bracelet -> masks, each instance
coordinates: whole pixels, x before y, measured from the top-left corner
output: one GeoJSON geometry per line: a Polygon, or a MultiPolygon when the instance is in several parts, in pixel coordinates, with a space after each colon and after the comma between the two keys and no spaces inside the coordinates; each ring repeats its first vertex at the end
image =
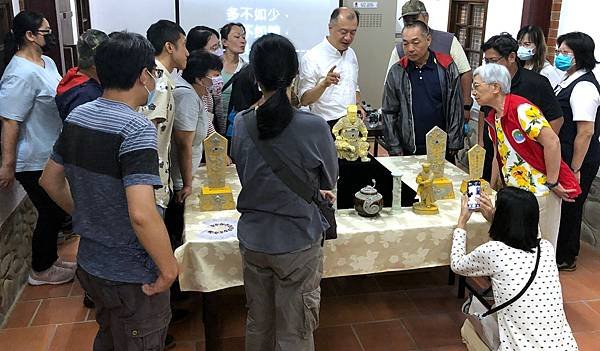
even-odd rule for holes
{"type": "Polygon", "coordinates": [[[581,168],[582,167],[575,169],[573,169],[573,173],[579,173],[581,168]]]}
{"type": "Polygon", "coordinates": [[[550,190],[554,188],[559,185],[558,181],[554,183],[546,182],[546,185],[549,190],[550,190]]]}

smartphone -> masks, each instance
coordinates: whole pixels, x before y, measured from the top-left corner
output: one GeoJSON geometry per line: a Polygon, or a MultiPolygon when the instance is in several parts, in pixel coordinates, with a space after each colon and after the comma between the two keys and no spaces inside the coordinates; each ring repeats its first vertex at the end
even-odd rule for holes
{"type": "Polygon", "coordinates": [[[467,205],[469,209],[474,210],[480,208],[480,206],[476,199],[480,197],[481,195],[481,181],[479,180],[470,180],[467,184],[467,192],[468,200],[467,205]]]}

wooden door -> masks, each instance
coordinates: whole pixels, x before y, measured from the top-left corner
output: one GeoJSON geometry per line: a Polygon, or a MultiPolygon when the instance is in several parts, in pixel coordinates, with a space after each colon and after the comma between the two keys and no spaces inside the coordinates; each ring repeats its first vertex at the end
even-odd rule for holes
{"type": "MultiPolygon", "coordinates": [[[[43,14],[48,21],[52,30],[56,37],[57,43],[60,43],[61,41],[57,19],[56,5],[55,0],[24,0],[24,9],[36,12],[43,14]]],[[[52,58],[56,64],[59,72],[64,73],[60,45],[58,45],[45,54],[52,58]]]]}
{"type": "Polygon", "coordinates": [[[10,30],[12,23],[13,16],[12,1],[10,0],[0,0],[0,78],[4,71],[5,67],[6,53],[4,43],[4,39],[10,30]]]}

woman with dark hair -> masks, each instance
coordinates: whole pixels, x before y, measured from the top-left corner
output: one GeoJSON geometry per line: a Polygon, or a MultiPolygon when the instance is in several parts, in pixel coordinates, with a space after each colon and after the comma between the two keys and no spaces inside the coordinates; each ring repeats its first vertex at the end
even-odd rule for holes
{"type": "Polygon", "coordinates": [[[467,233],[465,227],[473,212],[468,208],[466,196],[462,200],[462,204],[457,226],[453,234],[453,242],[451,256],[451,268],[457,274],[473,277],[486,276],[491,278],[495,305],[499,306],[513,298],[523,289],[536,267],[537,255],[540,249],[540,258],[534,280],[519,299],[496,313],[499,328],[500,346],[499,350],[542,350],[569,351],[578,349],[564,312],[561,287],[552,244],[544,239],[538,239],[539,208],[536,198],[531,192],[513,187],[502,188],[497,194],[495,211],[487,195],[479,199],[481,207],[480,211],[491,224],[489,233],[492,240],[476,248],[467,255],[466,251],[467,233]]]}
{"type": "Polygon", "coordinates": [[[519,30],[517,37],[519,48],[516,54],[523,64],[524,68],[531,70],[544,76],[549,80],[552,87],[554,88],[562,79],[562,74],[551,63],[546,60],[547,50],[544,33],[540,27],[532,25],[527,25],[519,30]]]}
{"type": "MultiPolygon", "coordinates": [[[[222,75],[225,86],[229,81],[229,80],[247,64],[240,56],[245,52],[246,40],[246,31],[244,25],[240,23],[228,23],[220,29],[222,45],[224,51],[223,58],[223,66],[224,64],[222,75]]],[[[227,116],[229,109],[229,103],[231,96],[232,89],[231,84],[222,92],[222,103],[223,115],[227,116]]]]}
{"type": "Polygon", "coordinates": [[[313,332],[318,327],[323,256],[322,247],[323,233],[329,226],[314,201],[307,202],[284,183],[282,174],[273,172],[273,157],[279,159],[284,166],[277,169],[285,173],[291,173],[308,184],[314,185],[314,189],[306,189],[316,196],[334,200],[332,192],[316,189],[332,189],[338,177],[337,157],[330,131],[324,119],[307,112],[297,110],[291,106],[288,94],[292,82],[298,71],[298,58],[293,44],[286,38],[276,34],[267,34],[253,43],[250,57],[255,76],[264,96],[255,108],[251,108],[238,115],[234,122],[235,131],[232,142],[231,155],[235,162],[242,188],[238,198],[237,209],[241,214],[237,229],[243,263],[244,284],[248,303],[248,316],[246,326],[246,350],[314,350],[313,332]]]}
{"type": "Polygon", "coordinates": [[[76,263],[63,261],[57,254],[57,236],[66,213],[54,203],[38,183],[40,176],[62,127],[62,122],[54,99],[61,77],[53,60],[42,53],[56,42],[49,24],[42,14],[23,10],[14,18],[11,30],[6,40],[7,53],[10,60],[0,81],[0,119],[2,123],[2,164],[0,168],[0,189],[9,188],[15,179],[22,185],[39,213],[32,240],[32,268],[28,281],[31,285],[52,284],[61,284],[72,280],[75,273],[76,263]]]}
{"type": "Polygon", "coordinates": [[[211,53],[220,57],[223,56],[223,51],[219,44],[220,40],[219,33],[214,29],[209,27],[203,26],[198,26],[191,28],[187,35],[186,42],[186,47],[190,53],[196,50],[205,50],[211,53]]]}
{"type": "Polygon", "coordinates": [[[592,183],[600,167],[600,86],[592,70],[596,67],[597,62],[594,55],[595,49],[594,41],[589,35],[579,32],[572,32],[559,36],[557,42],[559,47],[555,59],[556,67],[566,72],[565,78],[555,90],[558,100],[563,112],[564,122],[559,134],[561,145],[562,158],[571,167],[579,182],[582,192],[580,196],[572,203],[563,203],[557,250],[557,262],[561,270],[572,271],[576,269],[576,258],[579,254],[580,244],[580,236],[583,208],[592,183]]]}

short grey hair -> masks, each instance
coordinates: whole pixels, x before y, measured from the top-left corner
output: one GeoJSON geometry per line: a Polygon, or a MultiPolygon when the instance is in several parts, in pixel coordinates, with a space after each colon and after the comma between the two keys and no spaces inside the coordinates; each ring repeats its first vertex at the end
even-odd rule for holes
{"type": "Polygon", "coordinates": [[[505,66],[498,64],[493,63],[489,63],[478,67],[473,73],[473,77],[480,76],[481,80],[485,83],[490,84],[494,83],[499,84],[502,92],[506,94],[510,94],[511,84],[511,76],[508,70],[505,66]]]}
{"type": "Polygon", "coordinates": [[[352,21],[356,18],[358,25],[360,22],[360,15],[357,10],[346,7],[339,7],[334,9],[330,16],[329,26],[332,27],[336,25],[341,17],[346,19],[352,21]]]}

